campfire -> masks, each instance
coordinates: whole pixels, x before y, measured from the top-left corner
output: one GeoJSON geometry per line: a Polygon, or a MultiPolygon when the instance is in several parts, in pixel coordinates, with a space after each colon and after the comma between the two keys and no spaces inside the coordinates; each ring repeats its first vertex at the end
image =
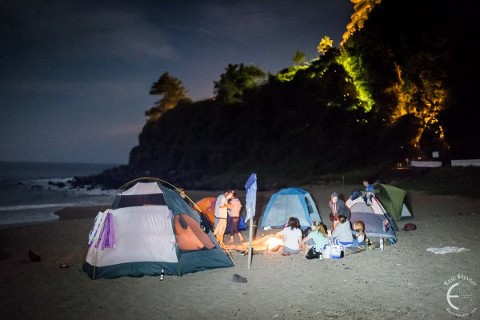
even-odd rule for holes
{"type": "Polygon", "coordinates": [[[267,240],[266,245],[267,243],[267,250],[271,250],[276,247],[283,244],[283,240],[279,238],[275,237],[271,237],[267,240]]]}

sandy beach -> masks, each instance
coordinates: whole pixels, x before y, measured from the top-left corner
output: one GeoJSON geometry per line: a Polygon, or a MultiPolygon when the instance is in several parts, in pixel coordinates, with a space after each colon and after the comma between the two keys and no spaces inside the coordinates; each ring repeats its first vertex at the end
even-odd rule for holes
{"type": "MultiPolygon", "coordinates": [[[[81,269],[86,255],[88,234],[99,207],[84,207],[66,208],[58,212],[60,219],[51,223],[0,230],[1,306],[3,319],[453,319],[452,311],[467,318],[480,319],[480,293],[478,289],[480,260],[479,253],[480,200],[456,196],[440,196],[414,191],[409,193],[415,218],[398,222],[400,229],[406,223],[416,223],[417,231],[397,231],[398,242],[386,247],[384,251],[377,249],[348,255],[342,259],[306,260],[302,254],[285,257],[278,253],[265,251],[254,254],[250,269],[245,255],[231,249],[235,267],[187,274],[181,277],[167,275],[163,281],[156,277],[104,279],[92,280],[81,269]],[[447,299],[448,291],[459,275],[463,278],[464,287],[470,290],[470,305],[463,310],[458,297],[447,299]],[[443,248],[448,246],[468,249],[459,253],[437,254],[426,250],[430,248],[443,248]],[[43,259],[39,262],[30,262],[27,250],[32,250],[43,259]],[[234,274],[247,278],[247,283],[233,282],[234,274]]],[[[360,186],[303,186],[316,199],[323,221],[328,225],[328,198],[332,191],[348,194],[360,186]]],[[[261,214],[271,192],[259,192],[257,200],[257,217],[261,214]]],[[[216,192],[197,192],[195,197],[216,196],[216,192]]],[[[263,230],[256,230],[256,240],[266,234],[263,230]]],[[[244,202],[245,194],[240,191],[239,198],[244,202]]]]}

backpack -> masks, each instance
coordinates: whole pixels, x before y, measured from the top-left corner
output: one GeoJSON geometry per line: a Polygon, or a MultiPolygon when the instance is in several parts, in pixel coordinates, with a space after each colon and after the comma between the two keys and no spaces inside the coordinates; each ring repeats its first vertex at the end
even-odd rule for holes
{"type": "Polygon", "coordinates": [[[315,259],[320,257],[321,253],[321,252],[316,251],[316,247],[315,246],[311,246],[306,255],[306,259],[315,259]]]}

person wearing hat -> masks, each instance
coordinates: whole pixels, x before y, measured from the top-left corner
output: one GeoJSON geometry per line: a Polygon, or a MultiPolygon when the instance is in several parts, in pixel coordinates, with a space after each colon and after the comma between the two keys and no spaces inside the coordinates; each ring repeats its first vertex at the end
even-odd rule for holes
{"type": "Polygon", "coordinates": [[[350,211],[346,205],[344,200],[343,199],[337,192],[333,192],[330,197],[329,206],[331,211],[330,216],[330,220],[334,222],[337,221],[339,216],[341,215],[345,216],[349,221],[351,215],[350,211]]]}

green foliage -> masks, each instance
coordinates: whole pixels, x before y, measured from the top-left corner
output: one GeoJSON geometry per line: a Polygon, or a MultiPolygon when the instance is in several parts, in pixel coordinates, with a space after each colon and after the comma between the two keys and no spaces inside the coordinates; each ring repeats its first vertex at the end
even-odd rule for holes
{"type": "Polygon", "coordinates": [[[284,82],[293,80],[297,72],[301,70],[305,70],[308,69],[308,66],[304,65],[300,66],[298,65],[290,67],[284,69],[277,73],[276,78],[280,81],[284,82]]]}
{"type": "MultiPolygon", "coordinates": [[[[456,28],[449,35],[447,26],[453,22],[460,23],[457,16],[447,19],[441,5],[437,1],[427,0],[421,7],[412,1],[403,2],[385,0],[374,10],[362,29],[351,36],[341,49],[331,48],[323,55],[307,64],[287,68],[276,75],[269,75],[267,82],[265,73],[256,67],[230,64],[214,85],[217,99],[194,102],[176,100],[175,108],[159,108],[162,116],[147,122],[139,137],[139,145],[130,152],[129,168],[138,173],[150,172],[186,187],[204,188],[217,187],[223,183],[241,186],[251,172],[256,172],[270,186],[334,178],[344,171],[349,173],[343,178],[360,181],[363,175],[380,178],[393,177],[392,164],[414,156],[426,155],[429,147],[437,147],[435,135],[444,123],[447,128],[446,134],[456,141],[455,152],[480,156],[478,145],[473,139],[479,136],[480,125],[476,119],[473,94],[462,95],[463,89],[452,80],[461,80],[460,75],[453,71],[454,57],[464,56],[447,44],[457,43],[461,28],[456,28]],[[420,114],[429,115],[440,107],[449,109],[437,111],[442,122],[431,122],[420,114]],[[445,90],[447,99],[444,105],[438,99],[440,90],[445,90]],[[412,148],[418,141],[424,146],[424,150],[412,148]],[[418,132],[423,132],[423,139],[417,139],[418,132]],[[464,122],[469,125],[463,128],[458,125],[464,122]],[[409,17],[410,24],[405,24],[405,17],[409,17]],[[469,113],[463,117],[464,107],[469,113]]],[[[166,74],[151,92],[165,94],[170,76],[166,74]]],[[[185,92],[178,80],[173,82],[178,90],[173,92],[185,92]]],[[[464,66],[461,71],[469,72],[464,66]]],[[[471,90],[472,84],[465,84],[471,90]]]]}
{"type": "Polygon", "coordinates": [[[245,90],[252,89],[265,79],[266,75],[262,70],[254,66],[246,66],[243,64],[229,64],[225,72],[221,76],[219,81],[214,82],[214,87],[216,94],[216,98],[220,103],[229,104],[237,103],[242,101],[245,90]]]}
{"type": "Polygon", "coordinates": [[[367,112],[371,111],[374,104],[374,100],[372,99],[371,92],[369,85],[364,74],[366,70],[362,64],[361,57],[357,56],[349,55],[347,50],[342,50],[340,54],[337,59],[338,63],[342,65],[344,69],[351,78],[354,84],[358,94],[359,103],[358,107],[363,109],[366,113],[367,112]]]}
{"type": "Polygon", "coordinates": [[[292,59],[295,64],[303,64],[301,63],[305,62],[306,56],[306,54],[297,50],[294,55],[293,59],[292,59]]]}
{"type": "Polygon", "coordinates": [[[187,97],[185,88],[183,86],[181,81],[174,77],[170,76],[168,72],[166,72],[160,76],[159,80],[152,84],[150,91],[150,95],[161,95],[164,97],[157,101],[154,106],[145,112],[145,114],[149,119],[151,121],[158,119],[163,113],[175,107],[180,102],[186,103],[192,101],[187,97]]]}

